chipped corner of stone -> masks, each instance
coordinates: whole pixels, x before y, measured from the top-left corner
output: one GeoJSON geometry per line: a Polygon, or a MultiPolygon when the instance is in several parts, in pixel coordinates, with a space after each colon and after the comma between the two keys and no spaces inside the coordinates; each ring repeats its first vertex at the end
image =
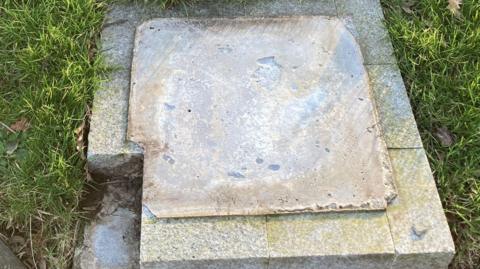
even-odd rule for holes
{"type": "MultiPolygon", "coordinates": [[[[142,32],[150,27],[152,27],[152,24],[158,23],[159,19],[157,18],[155,19],[149,19],[142,22],[138,25],[137,26],[135,30],[136,34],[138,34],[142,32]]],[[[164,18],[161,19],[164,20],[164,18]]]]}
{"type": "Polygon", "coordinates": [[[388,153],[385,153],[385,157],[383,161],[384,180],[385,194],[385,200],[387,204],[387,206],[391,204],[397,197],[398,195],[397,190],[395,185],[395,181],[393,171],[392,164],[389,158],[388,153]]]}
{"type": "Polygon", "coordinates": [[[338,17],[339,21],[341,22],[354,38],[358,43],[359,38],[359,34],[355,26],[354,20],[352,16],[350,15],[341,15],[339,16],[338,17]]]}

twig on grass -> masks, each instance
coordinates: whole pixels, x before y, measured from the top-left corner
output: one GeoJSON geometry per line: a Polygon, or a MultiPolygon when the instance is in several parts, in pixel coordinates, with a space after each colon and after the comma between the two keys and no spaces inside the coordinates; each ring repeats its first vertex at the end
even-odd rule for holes
{"type": "Polygon", "coordinates": [[[7,125],[4,123],[0,121],[0,125],[1,125],[5,128],[12,133],[15,133],[15,131],[7,125]]]}

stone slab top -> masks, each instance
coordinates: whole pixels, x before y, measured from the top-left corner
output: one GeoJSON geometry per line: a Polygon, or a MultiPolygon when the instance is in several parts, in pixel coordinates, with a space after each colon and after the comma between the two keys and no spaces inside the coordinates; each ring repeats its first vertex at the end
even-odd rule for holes
{"type": "Polygon", "coordinates": [[[320,16],[301,16],[280,18],[194,19],[157,19],[146,22],[137,28],[132,69],[128,131],[128,139],[141,145],[144,149],[143,204],[156,217],[170,217],[277,214],[282,213],[357,210],[382,210],[395,195],[389,160],[378,122],[370,91],[369,81],[360,48],[345,21],[339,18],[320,16]]]}

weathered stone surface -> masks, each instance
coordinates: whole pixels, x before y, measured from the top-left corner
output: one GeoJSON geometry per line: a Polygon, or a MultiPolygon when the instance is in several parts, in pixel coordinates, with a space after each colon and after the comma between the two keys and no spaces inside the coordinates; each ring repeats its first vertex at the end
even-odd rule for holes
{"type": "Polygon", "coordinates": [[[18,259],[10,249],[0,240],[0,269],[24,269],[26,268],[18,259]]]}
{"type": "MultiPolygon", "coordinates": [[[[102,52],[114,69],[110,76],[115,82],[105,84],[105,88],[96,93],[89,150],[89,165],[105,175],[115,175],[115,171],[141,172],[141,162],[142,152],[132,144],[126,143],[127,113],[127,99],[129,92],[129,79],[133,45],[134,33],[137,26],[147,20],[160,17],[218,17],[298,15],[336,15],[333,1],[303,0],[299,6],[289,5],[297,0],[260,1],[247,1],[241,4],[237,1],[221,0],[210,0],[162,11],[156,6],[135,5],[131,1],[126,4],[114,4],[109,12],[102,35],[102,52]]],[[[385,266],[379,268],[391,268],[387,265],[392,262],[391,254],[357,255],[354,248],[351,255],[345,252],[341,255],[323,256],[320,251],[313,250],[316,256],[311,256],[306,252],[314,246],[315,239],[303,249],[306,257],[281,257],[268,259],[268,252],[257,243],[259,253],[250,258],[247,251],[243,251],[243,256],[230,257],[234,254],[223,254],[222,249],[229,253],[236,247],[232,244],[224,248],[218,248],[216,254],[202,255],[194,259],[188,259],[189,253],[193,256],[208,248],[210,240],[236,241],[243,230],[243,236],[249,237],[251,228],[242,228],[240,224],[234,229],[225,229],[216,225],[196,225],[193,221],[192,228],[184,228],[190,232],[179,237],[163,232],[169,229],[162,226],[168,222],[157,222],[153,224],[148,218],[142,225],[148,227],[149,233],[161,235],[154,240],[143,238],[142,249],[151,248],[145,258],[142,268],[268,268],[307,268],[313,264],[318,268],[333,268],[336,264],[344,268],[366,268],[381,265],[383,259],[385,266]],[[198,249],[195,243],[200,231],[208,235],[216,234],[208,239],[205,235],[201,241],[204,248],[198,249]],[[182,255],[177,256],[172,252],[164,251],[168,249],[183,248],[182,255]],[[189,240],[175,240],[183,236],[189,240]],[[229,236],[230,232],[237,236],[229,236]]],[[[361,46],[367,64],[383,64],[395,62],[391,54],[391,46],[386,38],[386,32],[381,24],[382,16],[378,1],[339,1],[337,7],[344,21],[351,22],[354,27],[349,29],[361,46]],[[371,14],[371,19],[362,14],[371,14]]],[[[405,219],[403,228],[391,228],[398,231],[395,242],[399,244],[399,254],[395,259],[394,268],[441,268],[448,264],[453,252],[453,246],[449,243],[448,251],[443,251],[437,247],[429,248],[426,243],[408,242],[409,233],[408,225],[414,223],[411,216],[417,216],[421,219],[429,216],[429,211],[421,210],[424,215],[412,214],[408,211],[418,207],[409,204],[403,206],[401,196],[395,203],[396,215],[405,219]]],[[[449,233],[446,229],[431,229],[441,232],[442,242],[448,242],[449,233]]],[[[259,231],[253,238],[241,240],[246,245],[249,240],[256,242],[260,237],[268,238],[259,231]]],[[[357,229],[362,233],[375,237],[376,230],[357,229]]],[[[313,235],[319,238],[322,234],[327,237],[331,235],[328,230],[320,230],[319,234],[313,235]]],[[[401,141],[416,141],[417,138],[407,138],[410,132],[406,132],[401,141]]],[[[408,176],[402,177],[396,176],[397,182],[410,182],[408,176]]],[[[439,215],[441,211],[438,205],[433,207],[434,217],[439,215]]],[[[432,187],[426,197],[436,194],[436,189],[432,187]]],[[[416,147],[420,144],[408,142],[406,147],[416,147]]],[[[421,228],[415,228],[417,236],[423,234],[421,228]]],[[[301,246],[301,240],[294,240],[296,248],[301,246]]],[[[383,69],[379,65],[378,77],[383,78],[381,73],[383,69]]],[[[369,68],[369,74],[374,82],[374,75],[369,68]]],[[[391,234],[384,239],[391,243],[391,234]]],[[[378,214],[374,212],[367,212],[363,215],[378,214]]],[[[362,225],[354,222],[351,229],[355,230],[354,225],[362,225]]],[[[338,240],[347,240],[339,235],[338,240]]],[[[317,241],[318,246],[322,246],[323,242],[317,241]]],[[[387,134],[386,141],[392,141],[387,134]]],[[[418,159],[424,163],[424,156],[418,159]]],[[[403,171],[404,175],[414,175],[403,171]]],[[[424,236],[434,234],[429,231],[424,236]]],[[[426,241],[434,239],[426,236],[426,241]]],[[[445,225],[443,220],[436,222],[445,225]]],[[[350,213],[346,215],[356,215],[359,213],[350,213]]],[[[386,86],[395,88],[394,84],[386,86]]],[[[230,218],[214,218],[220,220],[230,218]]],[[[382,118],[380,106],[379,113],[382,118]]]]}
{"type": "Polygon", "coordinates": [[[455,253],[454,245],[442,207],[425,153],[423,149],[390,149],[389,153],[391,157],[398,192],[398,196],[394,202],[387,207],[387,215],[397,256],[391,269],[423,269],[446,268],[455,253]]]}
{"type": "Polygon", "coordinates": [[[88,163],[90,171],[103,177],[116,177],[124,175],[134,175],[141,171],[142,150],[126,141],[128,100],[130,81],[130,69],[135,29],[138,25],[147,20],[160,17],[222,17],[255,16],[306,15],[336,15],[336,8],[333,0],[290,0],[268,1],[249,1],[245,2],[224,0],[205,0],[186,5],[178,5],[174,8],[164,10],[157,4],[148,5],[132,2],[112,4],[106,18],[101,37],[102,56],[113,69],[108,75],[107,80],[95,94],[88,149],[88,163]]]}
{"type": "Polygon", "coordinates": [[[268,248],[265,227],[265,217],[236,217],[202,218],[160,219],[151,219],[145,208],[142,220],[141,249],[141,268],[148,268],[235,268],[267,268],[268,256],[268,248]]]}
{"type": "Polygon", "coordinates": [[[383,12],[379,0],[336,0],[337,11],[339,16],[346,16],[350,17],[355,27],[358,34],[358,41],[362,50],[365,64],[379,64],[396,63],[396,62],[393,52],[393,48],[389,39],[388,33],[383,24],[383,12]]]}
{"type": "Polygon", "coordinates": [[[381,138],[370,96],[368,78],[360,51],[354,39],[341,20],[324,17],[298,17],[273,19],[225,19],[203,20],[163,19],[150,21],[138,28],[132,68],[132,80],[128,132],[129,139],[143,145],[145,152],[143,202],[157,217],[172,217],[280,213],[362,209],[368,210],[385,208],[388,199],[394,195],[385,144],[381,138]]]}
{"type": "Polygon", "coordinates": [[[137,180],[132,179],[129,181],[118,181],[114,183],[109,183],[100,205],[100,210],[96,215],[93,221],[86,226],[83,236],[84,237],[81,245],[77,247],[74,259],[74,269],[135,269],[139,268],[140,223],[140,209],[141,189],[137,180]]]}
{"type": "Polygon", "coordinates": [[[394,255],[394,247],[391,238],[387,219],[384,212],[370,212],[360,213],[332,213],[279,216],[267,216],[267,228],[270,262],[270,268],[327,268],[332,269],[349,268],[390,268],[394,255]]]}
{"type": "Polygon", "coordinates": [[[422,148],[422,143],[412,111],[405,87],[400,73],[396,65],[370,65],[365,67],[367,68],[373,95],[376,105],[385,141],[388,148],[422,148]]]}
{"type": "Polygon", "coordinates": [[[224,217],[202,218],[156,219],[144,208],[142,224],[141,256],[142,268],[305,268],[362,268],[366,269],[375,268],[381,269],[390,267],[394,256],[394,249],[385,212],[307,214],[280,216],[267,216],[267,223],[264,217],[224,217]]]}

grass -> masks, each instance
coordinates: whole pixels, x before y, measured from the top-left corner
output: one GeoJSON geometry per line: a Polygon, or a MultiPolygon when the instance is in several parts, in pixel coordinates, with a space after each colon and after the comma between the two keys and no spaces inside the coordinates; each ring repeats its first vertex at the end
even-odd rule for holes
{"type": "Polygon", "coordinates": [[[78,222],[81,216],[78,206],[85,180],[84,161],[76,148],[76,135],[74,130],[82,124],[86,110],[98,81],[101,65],[100,61],[93,59],[94,43],[104,15],[104,2],[92,0],[15,0],[2,0],[0,4],[0,120],[3,124],[0,128],[0,213],[0,230],[4,237],[28,265],[41,268],[46,265],[50,268],[68,268],[71,260],[78,222]],[[12,125],[23,117],[30,127],[25,131],[25,126],[12,125]],[[6,125],[19,130],[12,133],[6,125]]]}
{"type": "MultiPolygon", "coordinates": [[[[27,264],[41,268],[45,264],[49,268],[68,268],[71,262],[72,249],[82,214],[78,205],[85,182],[84,160],[76,149],[76,128],[82,124],[87,105],[91,100],[103,69],[101,61],[94,56],[95,42],[105,11],[105,4],[110,0],[3,0],[0,4],[0,199],[0,232],[27,264]]],[[[397,59],[405,81],[425,147],[427,151],[456,243],[457,254],[451,268],[477,268],[480,263],[480,13],[480,2],[474,0],[464,1],[459,17],[449,13],[446,0],[424,0],[420,1],[384,0],[386,23],[395,48],[397,59]]],[[[183,0],[159,0],[158,4],[167,7],[183,0]]]]}
{"type": "Polygon", "coordinates": [[[398,63],[405,81],[418,125],[436,179],[440,194],[456,244],[457,254],[450,268],[479,268],[480,264],[480,1],[466,0],[460,10],[461,16],[452,15],[446,7],[449,2],[442,0],[433,0],[411,1],[412,5],[406,5],[406,1],[385,1],[383,3],[385,10],[386,22],[395,50],[398,63]]]}

